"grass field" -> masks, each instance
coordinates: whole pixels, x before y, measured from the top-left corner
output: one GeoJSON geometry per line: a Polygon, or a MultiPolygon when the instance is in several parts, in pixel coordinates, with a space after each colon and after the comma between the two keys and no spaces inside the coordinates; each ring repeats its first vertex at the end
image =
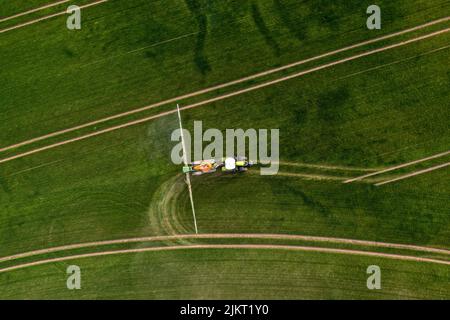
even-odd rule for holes
{"type": "MultiPolygon", "coordinates": [[[[443,34],[384,51],[182,112],[185,128],[192,129],[194,120],[202,120],[204,128],[280,128],[280,175],[260,177],[257,167],[242,176],[203,176],[192,178],[199,233],[251,233],[296,234],[450,248],[450,171],[446,168],[380,187],[366,181],[343,185],[342,180],[449,150],[450,140],[449,122],[450,116],[450,33],[443,34]]],[[[332,5],[325,1],[110,1],[84,10],[82,31],[66,31],[63,16],[0,34],[0,133],[0,148],[54,132],[216,85],[445,17],[450,8],[449,1],[378,1],[383,10],[383,29],[369,32],[365,26],[367,1],[338,1],[332,5]]],[[[176,113],[143,123],[86,139],[0,164],[0,257],[74,243],[194,232],[189,197],[178,166],[172,164],[170,133],[179,126],[176,113]]],[[[83,269],[83,290],[74,293],[65,288],[67,260],[0,274],[0,298],[236,298],[315,299],[450,298],[449,267],[445,265],[328,253],[230,249],[195,249],[166,252],[148,252],[73,260],[83,269]],[[366,267],[378,263],[383,271],[383,290],[366,290],[366,267]]],[[[179,101],[186,105],[269,81],[450,27],[449,21],[198,96],[179,101]]],[[[147,111],[76,130],[0,153],[0,159],[172,109],[173,102],[147,111]]],[[[7,17],[48,3],[43,1],[1,3],[0,17],[7,17]]],[[[4,22],[0,29],[60,11],[61,5],[4,22]]],[[[383,179],[448,161],[449,156],[425,164],[383,175],[383,179]]],[[[28,262],[57,257],[56,253],[24,260],[28,262]]],[[[0,261],[0,269],[9,266],[0,261]]]]}
{"type": "Polygon", "coordinates": [[[383,284],[383,289],[379,291],[371,291],[366,289],[366,267],[372,263],[371,259],[347,256],[276,251],[220,250],[201,250],[193,252],[187,250],[178,252],[150,253],[110,258],[99,258],[72,262],[84,266],[86,286],[77,291],[69,291],[64,286],[66,277],[65,264],[37,267],[31,270],[14,272],[3,277],[2,285],[6,285],[11,289],[3,295],[8,298],[40,298],[44,295],[49,298],[66,299],[90,298],[171,299],[294,299],[301,297],[308,299],[418,299],[422,298],[448,299],[448,290],[442,289],[449,278],[449,267],[432,266],[410,263],[381,260],[377,261],[386,273],[383,284]]]}
{"type": "Polygon", "coordinates": [[[6,83],[1,86],[2,109],[5,120],[14,122],[14,127],[2,121],[2,144],[8,144],[105,116],[215,84],[238,78],[255,72],[358,42],[369,38],[414,26],[442,16],[443,8],[450,7],[447,1],[414,1],[407,4],[383,1],[385,27],[380,31],[368,33],[365,24],[365,4],[360,1],[342,1],[330,9],[325,1],[317,2],[277,1],[259,1],[257,6],[253,1],[228,1],[226,5],[220,5],[221,1],[151,1],[141,0],[130,2],[112,0],[103,5],[87,9],[83,30],[74,33],[66,30],[63,17],[3,34],[0,43],[2,48],[0,60],[8,62],[2,66],[0,77],[6,83]],[[301,29],[303,36],[297,32],[293,28],[301,29]]]}

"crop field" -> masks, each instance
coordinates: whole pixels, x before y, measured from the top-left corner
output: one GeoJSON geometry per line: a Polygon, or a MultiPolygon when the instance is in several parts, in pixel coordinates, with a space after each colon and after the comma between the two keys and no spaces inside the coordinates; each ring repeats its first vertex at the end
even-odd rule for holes
{"type": "Polygon", "coordinates": [[[376,1],[382,12],[382,27],[378,30],[368,30],[366,9],[373,1],[349,0],[168,0],[98,1],[17,0],[0,2],[0,299],[450,299],[450,0],[376,1]],[[240,174],[218,173],[190,177],[189,188],[181,164],[175,164],[170,156],[177,142],[170,139],[181,118],[184,128],[193,133],[199,120],[204,129],[279,129],[279,169],[276,175],[260,175],[261,163],[240,174]],[[81,30],[68,30],[66,8],[72,4],[81,7],[81,30]],[[66,288],[67,268],[74,265],[81,267],[81,290],[66,288]],[[380,266],[382,288],[367,288],[368,266],[380,266]]]}

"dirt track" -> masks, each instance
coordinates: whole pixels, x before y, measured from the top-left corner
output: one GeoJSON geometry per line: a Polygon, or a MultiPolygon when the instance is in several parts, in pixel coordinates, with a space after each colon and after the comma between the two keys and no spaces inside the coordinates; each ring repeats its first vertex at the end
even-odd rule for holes
{"type": "MultiPolygon", "coordinates": [[[[214,102],[226,99],[249,92],[263,88],[311,73],[350,61],[381,52],[433,37],[449,32],[450,28],[446,28],[432,33],[397,43],[392,45],[386,46],[342,59],[284,77],[247,88],[202,101],[180,108],[180,110],[186,110],[194,108],[214,102]]],[[[81,136],[63,141],[43,147],[9,157],[0,160],[0,164],[50,149],[67,144],[103,134],[124,128],[147,122],[165,116],[176,113],[176,109],[137,120],[132,121],[119,125],[81,136]]],[[[65,132],[71,131],[73,130],[68,128],[65,132]]],[[[35,138],[34,141],[38,141],[41,138],[35,138]]],[[[10,147],[5,148],[0,151],[12,148],[10,147]]],[[[21,145],[24,145],[24,141],[21,145]]]]}
{"type": "Polygon", "coordinates": [[[238,84],[245,82],[275,73],[317,60],[344,52],[381,41],[402,35],[445,22],[450,21],[450,16],[442,18],[414,27],[390,34],[366,41],[339,49],[306,59],[295,62],[281,67],[275,68],[262,72],[225,83],[183,95],[156,103],[140,108],[121,113],[66,129],[55,132],[28,140],[12,145],[6,147],[0,148],[0,152],[2,152],[22,146],[74,131],[108,121],[148,110],[164,105],[200,95],[238,84]]]}
{"type": "Polygon", "coordinates": [[[367,256],[399,260],[419,262],[424,262],[447,265],[450,265],[450,261],[403,255],[355,250],[328,248],[299,246],[279,245],[258,245],[254,244],[250,245],[244,244],[239,244],[237,245],[189,245],[169,246],[131,249],[108,251],[76,255],[64,257],[48,259],[29,263],[26,263],[1,269],[0,268],[0,273],[21,269],[28,267],[41,265],[51,263],[84,258],[121,254],[132,253],[138,253],[156,251],[171,251],[175,250],[204,249],[250,249],[254,250],[258,249],[281,250],[303,251],[327,253],[367,256]]]}
{"type": "Polygon", "coordinates": [[[272,234],[184,234],[182,235],[156,236],[150,237],[143,237],[91,242],[56,247],[32,251],[13,255],[0,258],[0,263],[17,259],[38,255],[83,248],[103,246],[108,245],[132,243],[163,241],[192,239],[262,239],[285,240],[295,240],[316,242],[358,245],[385,248],[389,248],[424,252],[450,255],[450,250],[422,246],[381,242],[361,240],[327,237],[296,235],[272,234]]]}
{"type": "MultiPolygon", "coordinates": [[[[0,29],[0,34],[6,32],[24,27],[45,20],[55,17],[60,16],[67,14],[66,10],[65,12],[61,12],[53,14],[36,19],[29,21],[10,27],[4,29],[0,29]]],[[[91,3],[84,5],[78,7],[81,9],[86,8],[103,3],[108,1],[110,0],[99,0],[92,3],[91,3]]]]}
{"type": "Polygon", "coordinates": [[[413,172],[396,178],[381,182],[374,184],[377,186],[379,186],[398,181],[402,180],[419,175],[426,173],[443,168],[449,166],[450,166],[450,162],[449,162],[442,164],[438,165],[425,169],[413,172]]]}
{"type": "Polygon", "coordinates": [[[378,171],[361,176],[344,181],[344,183],[348,183],[364,179],[370,177],[378,175],[392,171],[402,168],[410,166],[416,164],[430,160],[445,156],[450,154],[450,150],[448,151],[431,156],[413,161],[402,164],[378,171]]]}

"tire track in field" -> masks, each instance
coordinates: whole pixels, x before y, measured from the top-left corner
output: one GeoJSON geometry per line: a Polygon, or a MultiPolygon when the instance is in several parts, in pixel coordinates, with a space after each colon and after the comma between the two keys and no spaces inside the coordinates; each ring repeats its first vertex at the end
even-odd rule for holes
{"type": "Polygon", "coordinates": [[[207,239],[258,239],[281,240],[291,240],[340,244],[346,244],[371,247],[386,248],[441,254],[446,255],[450,255],[450,250],[430,247],[407,244],[390,243],[373,241],[317,236],[278,234],[245,234],[241,233],[221,234],[218,233],[214,234],[184,234],[130,238],[124,239],[108,240],[67,245],[21,253],[0,258],[0,263],[33,256],[83,248],[96,247],[108,245],[124,244],[146,242],[165,241],[184,240],[207,239]]]}
{"type": "Polygon", "coordinates": [[[280,161],[282,162],[278,162],[278,164],[288,166],[298,167],[313,168],[328,170],[352,171],[366,171],[368,172],[382,170],[379,168],[365,168],[359,167],[341,166],[337,165],[319,164],[306,163],[298,162],[290,162],[280,161]]]}
{"type": "Polygon", "coordinates": [[[311,252],[339,254],[365,256],[397,260],[432,263],[446,265],[450,265],[450,261],[412,256],[395,254],[356,250],[316,247],[312,247],[289,245],[272,245],[250,244],[203,244],[199,245],[184,245],[142,248],[118,250],[99,252],[47,259],[4,268],[0,269],[0,273],[3,273],[15,270],[57,262],[61,262],[70,260],[113,255],[132,253],[137,253],[163,251],[211,249],[239,249],[262,250],[260,249],[273,250],[304,251],[311,252]]]}
{"type": "MultiPolygon", "coordinates": [[[[4,29],[0,29],[0,34],[3,33],[13,30],[17,29],[42,21],[55,17],[60,16],[67,14],[66,10],[65,12],[61,12],[49,15],[29,21],[10,27],[4,29]]],[[[99,0],[88,4],[79,6],[80,9],[82,9],[101,4],[110,0],[99,0]]]]}
{"type": "Polygon", "coordinates": [[[185,189],[185,182],[180,174],[172,178],[162,183],[162,184],[155,192],[152,198],[149,210],[149,219],[152,230],[155,234],[161,234],[161,233],[169,235],[183,234],[187,234],[189,231],[184,228],[180,222],[177,213],[179,211],[177,205],[179,199],[185,189]]]}
{"type": "MultiPolygon", "coordinates": [[[[226,99],[246,93],[267,87],[295,78],[299,77],[324,69],[358,59],[364,57],[419,41],[437,36],[449,32],[450,28],[446,28],[435,32],[407,40],[391,45],[368,51],[349,57],[345,58],[310,69],[296,73],[244,89],[239,90],[195,103],[180,108],[180,110],[186,110],[199,107],[208,104],[226,99]]],[[[9,157],[0,160],[0,164],[47,150],[60,146],[89,138],[124,128],[133,126],[176,113],[176,109],[169,111],[132,121],[95,132],[49,145],[9,157]]],[[[34,138],[32,142],[43,140],[40,138],[34,138]]],[[[0,150],[0,152],[11,148],[13,147],[7,147],[0,150]]],[[[63,132],[73,131],[72,129],[68,129],[63,132]]],[[[30,142],[24,142],[19,145],[27,144],[30,142]]],[[[128,113],[134,112],[133,110],[128,113]]]]}
{"type": "Polygon", "coordinates": [[[352,45],[299,61],[279,67],[271,69],[245,77],[232,81],[207,88],[183,95],[162,101],[143,107],[135,109],[76,126],[34,138],[8,146],[0,148],[0,152],[2,152],[23,146],[74,131],[99,124],[105,122],[148,110],[164,105],[177,102],[185,99],[190,98],[235,85],[285,70],[311,62],[340,53],[392,38],[419,30],[441,23],[450,21],[450,16],[448,16],[443,18],[431,21],[421,25],[383,36],[352,45]]]}
{"type": "MultiPolygon", "coordinates": [[[[289,177],[300,178],[308,180],[330,180],[343,181],[347,179],[349,179],[349,177],[341,176],[337,176],[321,174],[303,173],[288,172],[278,171],[275,176],[284,176],[289,177]]],[[[251,170],[247,173],[254,174],[260,174],[256,172],[251,170]]]]}
{"type": "Polygon", "coordinates": [[[342,181],[348,179],[348,177],[340,176],[325,175],[311,174],[303,173],[283,172],[278,172],[277,175],[279,176],[294,177],[306,179],[315,180],[331,180],[342,181]]]}
{"type": "Polygon", "coordinates": [[[396,170],[424,162],[446,156],[450,154],[450,150],[444,152],[430,156],[416,160],[405,163],[391,167],[378,171],[364,175],[349,179],[344,182],[345,183],[349,183],[361,180],[370,177],[378,175],[396,170]]]}
{"type": "Polygon", "coordinates": [[[438,165],[425,169],[417,171],[395,178],[377,183],[376,182],[375,186],[379,186],[406,179],[419,175],[427,173],[436,170],[450,166],[450,162],[449,162],[442,164],[438,165]]]}
{"type": "Polygon", "coordinates": [[[73,0],[63,0],[58,2],[50,3],[48,4],[37,8],[31,9],[27,11],[15,14],[11,16],[4,18],[0,18],[0,23],[3,22],[16,18],[33,13],[49,8],[56,6],[60,4],[66,3],[73,0]]]}

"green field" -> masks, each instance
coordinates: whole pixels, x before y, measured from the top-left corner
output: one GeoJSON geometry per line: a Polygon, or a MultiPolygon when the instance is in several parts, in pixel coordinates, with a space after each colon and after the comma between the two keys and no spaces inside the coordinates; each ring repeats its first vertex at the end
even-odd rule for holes
{"type": "Polygon", "coordinates": [[[2,145],[6,145],[39,135],[133,108],[234,79],[280,65],[359,42],[366,39],[400,30],[443,17],[450,4],[443,0],[402,2],[382,1],[378,4],[383,7],[384,26],[382,30],[369,33],[365,25],[366,16],[365,11],[370,1],[341,1],[331,6],[325,1],[227,1],[226,5],[219,1],[158,1],[136,0],[132,2],[112,0],[105,4],[87,9],[83,28],[79,33],[66,30],[63,17],[3,34],[0,40],[2,67],[0,71],[1,86],[2,116],[6,121],[1,123],[2,145]]]}
{"type": "MultiPolygon", "coordinates": [[[[203,128],[280,128],[280,176],[260,176],[257,167],[240,176],[210,175],[192,178],[200,233],[254,233],[295,234],[418,245],[450,249],[450,171],[446,168],[378,188],[369,182],[342,184],[343,179],[447,151],[450,144],[450,66],[450,33],[444,34],[354,60],[247,93],[182,112],[185,128],[192,129],[194,120],[203,120],[203,128]],[[345,167],[324,169],[303,164],[345,167]]],[[[369,32],[365,26],[367,1],[227,1],[112,1],[84,10],[82,31],[67,31],[64,16],[0,34],[0,133],[1,147],[133,109],[300,60],[444,17],[450,6],[449,1],[378,1],[383,11],[383,29],[369,32]]],[[[57,246],[94,241],[194,232],[190,201],[179,167],[170,161],[172,131],[179,126],[176,113],[157,119],[0,164],[0,257],[57,246]]],[[[83,290],[74,293],[65,288],[67,261],[0,273],[0,298],[164,298],[349,299],[450,299],[449,266],[426,263],[324,253],[245,250],[212,250],[208,249],[131,254],[74,260],[83,269],[83,290]],[[383,270],[383,290],[367,291],[365,267],[378,263],[383,270]]],[[[358,54],[450,27],[449,21],[218,91],[180,101],[186,105],[358,54]]],[[[174,103],[0,153],[0,159],[146,116],[174,109],[174,103]]],[[[42,5],[44,1],[1,3],[1,17],[42,5]]],[[[58,7],[32,14],[33,18],[60,11],[58,7]]],[[[400,172],[405,173],[427,167],[419,165],[400,172]]],[[[14,24],[12,20],[0,25],[0,29],[14,24]]],[[[448,162],[448,156],[431,163],[448,162]]],[[[32,19],[24,15],[17,22],[32,19]]],[[[38,255],[25,261],[39,261],[38,255]]],[[[384,176],[397,177],[397,171],[384,176]]]]}
{"type": "Polygon", "coordinates": [[[4,293],[4,298],[35,299],[44,296],[55,299],[93,299],[102,298],[117,299],[122,298],[137,299],[295,299],[301,297],[307,299],[415,299],[433,298],[438,299],[449,298],[448,291],[444,287],[450,275],[448,267],[433,266],[383,260],[376,261],[387,273],[383,278],[383,289],[379,291],[366,290],[366,267],[372,263],[372,259],[334,255],[276,251],[261,251],[236,250],[230,251],[202,250],[197,252],[185,251],[153,254],[151,253],[111,258],[99,258],[72,262],[82,266],[86,277],[82,282],[87,284],[80,290],[70,291],[65,288],[66,274],[66,264],[58,264],[26,271],[18,271],[2,277],[2,286],[8,286],[11,290],[4,293]]]}

